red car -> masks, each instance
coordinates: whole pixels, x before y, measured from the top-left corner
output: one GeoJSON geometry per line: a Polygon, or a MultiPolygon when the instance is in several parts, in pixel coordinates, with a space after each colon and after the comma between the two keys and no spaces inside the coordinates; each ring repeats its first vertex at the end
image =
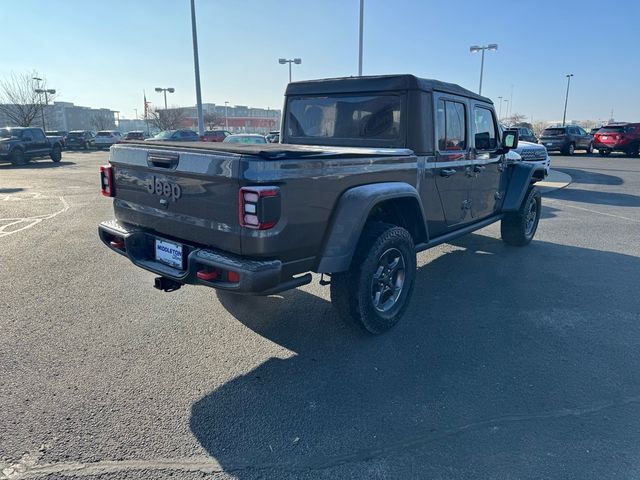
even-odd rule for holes
{"type": "Polygon", "coordinates": [[[618,151],[623,152],[630,156],[638,156],[640,153],[640,123],[615,123],[602,127],[594,136],[593,147],[597,149],[602,157],[608,155],[613,151],[618,151]]]}
{"type": "Polygon", "coordinates": [[[210,142],[223,142],[226,137],[230,135],[230,132],[223,130],[211,130],[209,131],[205,131],[203,135],[200,138],[201,141],[210,142]]]}

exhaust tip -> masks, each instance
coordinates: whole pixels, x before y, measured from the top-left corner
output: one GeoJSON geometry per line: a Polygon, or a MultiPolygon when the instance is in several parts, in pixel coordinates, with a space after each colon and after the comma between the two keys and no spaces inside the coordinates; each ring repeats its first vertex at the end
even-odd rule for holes
{"type": "Polygon", "coordinates": [[[166,292],[172,292],[177,290],[181,288],[182,284],[178,282],[168,278],[164,277],[156,277],[154,280],[154,288],[166,292]]]}

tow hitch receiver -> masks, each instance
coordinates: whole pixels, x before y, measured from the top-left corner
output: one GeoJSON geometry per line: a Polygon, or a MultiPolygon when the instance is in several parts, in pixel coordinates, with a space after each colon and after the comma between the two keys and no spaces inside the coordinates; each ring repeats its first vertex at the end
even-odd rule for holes
{"type": "Polygon", "coordinates": [[[182,284],[178,282],[168,278],[162,276],[154,278],[154,288],[158,289],[165,292],[172,292],[177,290],[181,288],[182,284]]]}

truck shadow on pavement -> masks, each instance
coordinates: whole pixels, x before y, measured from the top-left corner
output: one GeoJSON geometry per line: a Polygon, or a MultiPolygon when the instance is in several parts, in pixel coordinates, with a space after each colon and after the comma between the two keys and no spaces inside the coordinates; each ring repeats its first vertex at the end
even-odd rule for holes
{"type": "Polygon", "coordinates": [[[39,161],[31,161],[23,165],[14,165],[10,163],[0,163],[0,169],[43,169],[64,167],[66,166],[75,165],[75,162],[67,161],[53,162],[49,160],[45,160],[39,161]]]}
{"type": "Polygon", "coordinates": [[[569,471],[572,478],[605,478],[624,467],[625,460],[638,454],[640,427],[637,403],[640,399],[640,348],[640,300],[636,289],[640,281],[640,262],[633,256],[537,241],[526,248],[508,247],[496,238],[473,234],[457,241],[443,254],[427,252],[419,255],[419,268],[412,302],[400,324],[385,335],[372,338],[343,323],[327,300],[300,289],[269,297],[239,297],[219,292],[220,301],[233,316],[257,334],[283,347],[281,358],[272,358],[203,397],[192,406],[191,429],[205,450],[237,478],[258,478],[267,471],[279,471],[278,479],[304,472],[312,478],[354,478],[424,478],[425,472],[449,478],[519,478],[540,475],[550,478],[569,471]]]}
{"type": "Polygon", "coordinates": [[[570,168],[554,168],[556,170],[571,176],[571,184],[609,185],[620,185],[624,184],[624,180],[618,176],[594,172],[594,171],[570,168]]]}
{"type": "Polygon", "coordinates": [[[586,190],[571,187],[547,193],[546,197],[583,203],[624,207],[640,207],[640,196],[630,194],[613,192],[586,190]]]}

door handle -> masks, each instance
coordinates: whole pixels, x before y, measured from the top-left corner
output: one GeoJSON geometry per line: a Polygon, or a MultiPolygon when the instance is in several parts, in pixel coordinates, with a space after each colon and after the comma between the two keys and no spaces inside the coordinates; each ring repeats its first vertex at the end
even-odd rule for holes
{"type": "Polygon", "coordinates": [[[474,172],[478,173],[482,172],[486,170],[486,166],[480,165],[476,165],[474,168],[474,172]]]}
{"type": "Polygon", "coordinates": [[[453,175],[457,172],[455,169],[443,169],[440,171],[440,175],[443,177],[449,177],[453,175]]]}

